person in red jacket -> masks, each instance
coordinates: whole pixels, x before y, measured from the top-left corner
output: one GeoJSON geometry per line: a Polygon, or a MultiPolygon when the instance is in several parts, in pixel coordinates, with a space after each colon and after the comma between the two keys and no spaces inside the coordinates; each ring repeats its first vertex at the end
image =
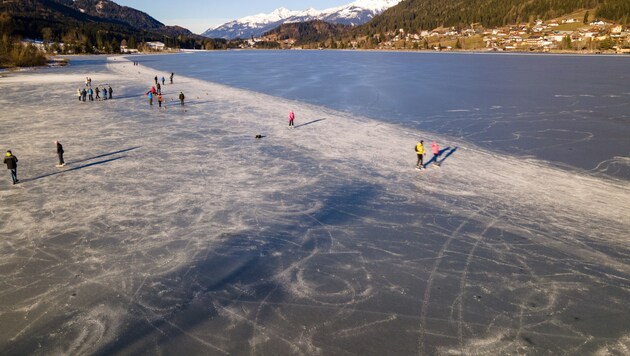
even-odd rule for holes
{"type": "Polygon", "coordinates": [[[290,111],[289,116],[289,126],[290,128],[294,128],[294,123],[295,115],[293,111],[290,111]]]}
{"type": "Polygon", "coordinates": [[[437,166],[440,166],[438,159],[440,153],[440,149],[438,144],[436,142],[432,142],[431,146],[433,154],[433,164],[437,166]]]}

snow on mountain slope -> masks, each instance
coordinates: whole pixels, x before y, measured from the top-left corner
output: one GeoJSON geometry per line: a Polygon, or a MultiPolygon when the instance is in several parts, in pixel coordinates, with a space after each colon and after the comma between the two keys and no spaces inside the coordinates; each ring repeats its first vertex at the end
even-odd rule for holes
{"type": "Polygon", "coordinates": [[[260,14],[244,17],[227,23],[215,28],[210,28],[201,35],[212,38],[224,38],[228,39],[241,38],[258,37],[268,31],[285,23],[304,22],[314,20],[321,20],[338,24],[359,25],[367,22],[375,16],[381,13],[387,9],[399,3],[402,0],[358,0],[347,5],[326,9],[321,11],[311,8],[301,11],[293,11],[282,7],[275,10],[269,14],[260,14]]]}

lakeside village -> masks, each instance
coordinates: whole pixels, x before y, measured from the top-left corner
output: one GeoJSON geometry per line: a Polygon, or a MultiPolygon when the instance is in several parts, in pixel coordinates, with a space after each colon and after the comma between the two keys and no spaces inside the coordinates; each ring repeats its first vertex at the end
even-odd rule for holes
{"type": "MultiPolygon", "coordinates": [[[[530,24],[512,25],[499,28],[487,29],[478,24],[474,24],[465,29],[443,28],[432,30],[424,30],[418,33],[413,33],[400,29],[394,32],[383,33],[364,38],[358,38],[343,44],[333,39],[318,44],[318,49],[331,48],[397,50],[425,50],[446,51],[455,50],[541,52],[553,52],[608,53],[623,53],[630,54],[630,27],[598,20],[586,23],[575,18],[546,21],[538,20],[530,24]]],[[[308,45],[298,45],[295,39],[282,39],[272,36],[248,40],[247,46],[255,48],[258,42],[276,41],[285,49],[313,49],[308,45]]]]}
{"type": "MultiPolygon", "coordinates": [[[[598,20],[590,22],[581,21],[575,18],[545,21],[538,20],[530,24],[512,25],[499,28],[487,29],[478,24],[474,24],[465,29],[443,28],[432,30],[424,30],[419,33],[411,33],[401,29],[395,31],[377,34],[370,37],[356,38],[346,41],[333,38],[310,44],[300,44],[298,40],[291,38],[282,39],[277,35],[271,35],[239,41],[237,48],[316,49],[367,49],[390,50],[479,51],[547,52],[607,53],[630,54],[630,27],[598,20]],[[270,42],[276,45],[269,46],[270,42]]],[[[175,51],[180,50],[168,47],[162,42],[149,42],[128,46],[127,41],[123,39],[120,44],[120,53],[126,54],[154,52],[175,51]]],[[[43,52],[56,54],[49,44],[42,41],[22,40],[23,45],[33,45],[43,52]]],[[[64,44],[55,44],[63,48],[64,44]]]]}

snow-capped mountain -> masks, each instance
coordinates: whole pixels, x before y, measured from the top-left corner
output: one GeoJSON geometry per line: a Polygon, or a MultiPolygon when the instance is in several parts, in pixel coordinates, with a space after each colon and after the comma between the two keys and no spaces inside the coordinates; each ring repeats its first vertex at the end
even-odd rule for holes
{"type": "Polygon", "coordinates": [[[282,7],[275,10],[269,14],[260,14],[241,18],[222,25],[215,28],[210,28],[201,35],[212,38],[223,38],[228,39],[258,37],[264,33],[285,23],[305,22],[315,20],[322,20],[328,22],[337,24],[358,25],[368,22],[370,19],[402,1],[403,0],[358,0],[347,5],[323,10],[318,10],[311,8],[301,11],[292,11],[282,7]]]}

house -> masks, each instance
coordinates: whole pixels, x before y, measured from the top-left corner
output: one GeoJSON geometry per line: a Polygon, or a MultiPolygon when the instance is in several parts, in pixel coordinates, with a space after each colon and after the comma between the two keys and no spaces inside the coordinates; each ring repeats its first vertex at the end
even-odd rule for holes
{"type": "Polygon", "coordinates": [[[46,52],[46,44],[43,42],[45,41],[29,39],[25,39],[21,41],[21,43],[24,47],[25,46],[31,45],[38,49],[39,51],[46,52]]]}
{"type": "Polygon", "coordinates": [[[120,52],[124,54],[129,53],[138,53],[138,50],[136,49],[132,49],[128,48],[128,44],[126,40],[124,38],[121,42],[120,48],[120,52]]]}
{"type": "Polygon", "coordinates": [[[161,42],[147,42],[146,45],[150,50],[155,51],[163,51],[165,48],[165,44],[161,42]]]}

